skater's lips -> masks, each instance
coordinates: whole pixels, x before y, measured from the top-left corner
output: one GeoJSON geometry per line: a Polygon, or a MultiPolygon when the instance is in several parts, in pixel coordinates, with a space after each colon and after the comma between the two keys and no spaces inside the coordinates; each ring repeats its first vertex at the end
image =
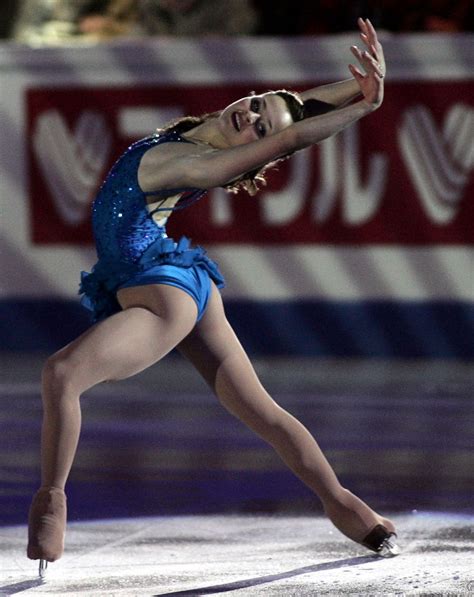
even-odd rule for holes
{"type": "Polygon", "coordinates": [[[239,113],[236,111],[234,111],[231,115],[231,120],[234,127],[237,132],[240,132],[241,128],[241,122],[239,113]]]}

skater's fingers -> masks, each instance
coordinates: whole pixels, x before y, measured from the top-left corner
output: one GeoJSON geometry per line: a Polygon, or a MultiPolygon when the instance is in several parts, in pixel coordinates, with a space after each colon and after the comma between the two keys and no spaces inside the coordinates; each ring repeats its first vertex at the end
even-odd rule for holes
{"type": "Polygon", "coordinates": [[[368,34],[376,41],[378,40],[376,31],[374,27],[369,19],[366,19],[366,23],[367,29],[368,34]]]}

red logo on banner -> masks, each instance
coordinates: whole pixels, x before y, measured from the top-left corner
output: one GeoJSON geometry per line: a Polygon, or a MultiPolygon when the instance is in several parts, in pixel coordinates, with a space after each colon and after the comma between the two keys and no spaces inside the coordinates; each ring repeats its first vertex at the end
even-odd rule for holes
{"type": "MultiPolygon", "coordinates": [[[[269,185],[254,199],[242,193],[234,197],[220,190],[212,190],[207,198],[170,218],[168,229],[172,235],[185,234],[200,243],[220,243],[419,244],[474,244],[472,188],[474,110],[463,98],[472,97],[472,83],[424,83],[422,98],[417,83],[388,85],[385,103],[380,110],[318,146],[298,153],[268,176],[269,185]]],[[[132,141],[149,134],[172,118],[184,114],[197,114],[221,108],[256,86],[230,86],[218,86],[32,89],[27,93],[29,170],[32,238],[38,244],[60,243],[83,244],[92,242],[90,223],[91,203],[110,166],[132,141]]]]}

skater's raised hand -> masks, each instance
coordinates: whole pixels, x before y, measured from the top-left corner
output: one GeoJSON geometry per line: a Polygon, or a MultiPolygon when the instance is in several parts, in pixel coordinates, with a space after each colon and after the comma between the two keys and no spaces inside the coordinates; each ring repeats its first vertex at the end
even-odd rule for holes
{"type": "Polygon", "coordinates": [[[383,86],[384,68],[369,51],[360,49],[356,46],[352,46],[351,51],[358,61],[364,72],[363,72],[356,66],[350,63],[349,69],[357,82],[367,104],[373,109],[377,109],[381,104],[383,100],[384,84],[383,86]]]}
{"type": "Polygon", "coordinates": [[[360,37],[366,47],[366,49],[379,65],[382,76],[383,78],[386,73],[386,65],[382,46],[378,39],[376,31],[369,19],[358,18],[358,24],[360,31],[360,37]]]}

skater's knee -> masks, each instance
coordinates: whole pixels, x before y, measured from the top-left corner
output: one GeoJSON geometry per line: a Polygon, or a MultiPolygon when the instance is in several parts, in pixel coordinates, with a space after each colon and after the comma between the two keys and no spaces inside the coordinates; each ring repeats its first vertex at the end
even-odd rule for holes
{"type": "Polygon", "coordinates": [[[221,387],[215,392],[221,404],[233,415],[241,421],[266,441],[272,443],[282,432],[279,417],[278,408],[264,392],[259,392],[255,394],[248,394],[238,391],[234,391],[221,387]]]}
{"type": "Polygon", "coordinates": [[[289,430],[284,417],[284,412],[277,404],[272,401],[267,401],[264,407],[257,408],[254,410],[250,410],[244,422],[258,435],[271,446],[279,452],[283,446],[287,446],[291,439],[291,431],[289,430]]]}
{"type": "Polygon", "coordinates": [[[52,399],[70,394],[74,384],[74,377],[75,367],[71,358],[65,355],[60,352],[55,354],[48,358],[43,368],[42,375],[42,382],[46,397],[52,399]]]}

